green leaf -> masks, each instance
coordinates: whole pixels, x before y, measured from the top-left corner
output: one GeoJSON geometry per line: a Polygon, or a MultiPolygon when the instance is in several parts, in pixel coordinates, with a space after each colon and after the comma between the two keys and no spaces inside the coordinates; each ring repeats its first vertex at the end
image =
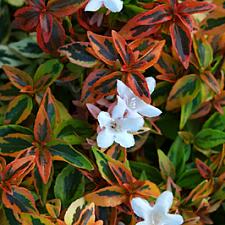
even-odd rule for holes
{"type": "Polygon", "coordinates": [[[181,131],[183,129],[185,125],[192,113],[192,107],[193,103],[191,102],[190,102],[186,104],[181,106],[181,112],[180,124],[179,126],[181,131]]]}
{"type": "Polygon", "coordinates": [[[196,169],[189,169],[191,170],[186,170],[179,178],[176,183],[181,187],[184,188],[192,189],[196,187],[197,185],[203,181],[203,179],[200,175],[198,170],[196,169]]]}
{"type": "Polygon", "coordinates": [[[157,106],[161,105],[165,103],[168,97],[169,93],[171,89],[171,84],[165,81],[163,81],[158,83],[157,83],[156,87],[154,91],[151,95],[151,97],[155,106],[157,106]]]}
{"type": "Polygon", "coordinates": [[[89,68],[94,66],[97,64],[98,60],[87,51],[88,44],[86,43],[75,42],[61,47],[60,46],[59,51],[60,53],[68,58],[70,62],[78,65],[84,67],[89,68]]]}
{"type": "Polygon", "coordinates": [[[31,130],[27,128],[17,125],[3,125],[5,126],[0,126],[0,153],[7,154],[8,154],[16,152],[23,150],[32,146],[33,138],[33,134],[31,130]]]}
{"type": "Polygon", "coordinates": [[[58,59],[51,59],[53,60],[49,60],[44,63],[40,65],[36,72],[34,76],[34,84],[36,91],[42,89],[42,90],[50,86],[54,81],[58,79],[59,75],[60,76],[63,69],[63,64],[60,63],[58,59]]]}
{"type": "Polygon", "coordinates": [[[68,144],[75,145],[83,143],[86,139],[88,137],[90,137],[93,132],[89,124],[85,121],[80,120],[76,119],[69,119],[71,120],[63,121],[65,122],[59,124],[59,125],[55,131],[56,134],[55,135],[57,139],[61,139],[68,143],[68,144]]]}
{"type": "Polygon", "coordinates": [[[201,68],[205,69],[210,66],[213,60],[213,50],[211,46],[203,35],[199,37],[195,37],[193,41],[193,45],[195,53],[196,56],[198,61],[201,68]]]}
{"type": "Polygon", "coordinates": [[[171,146],[168,153],[168,156],[171,161],[175,167],[176,171],[176,174],[177,178],[184,172],[185,168],[185,164],[188,159],[189,159],[191,151],[191,146],[187,144],[186,145],[180,136],[177,136],[177,137],[171,146]]]}
{"type": "Polygon", "coordinates": [[[0,4],[1,5],[0,12],[0,21],[5,21],[1,23],[0,30],[0,43],[6,43],[9,37],[10,25],[10,15],[8,7],[6,6],[7,5],[3,6],[0,4]]]}
{"type": "Polygon", "coordinates": [[[225,143],[225,132],[222,132],[222,131],[209,128],[205,128],[207,129],[203,129],[195,136],[194,143],[196,146],[202,149],[209,149],[225,143]]]}
{"type": "Polygon", "coordinates": [[[130,161],[129,162],[132,172],[132,173],[136,178],[140,178],[139,177],[144,174],[141,174],[144,172],[146,176],[147,179],[157,184],[160,184],[162,182],[162,178],[160,173],[157,168],[156,168],[152,166],[142,162],[130,161]]]}
{"type": "Polygon", "coordinates": [[[84,195],[85,185],[84,178],[82,174],[73,167],[69,165],[63,169],[58,175],[55,182],[54,191],[55,197],[61,200],[63,207],[63,208],[67,208],[72,202],[81,197],[84,195]]]}
{"type": "Polygon", "coordinates": [[[19,124],[25,120],[30,114],[32,110],[33,106],[33,102],[31,97],[25,94],[23,94],[18,96],[11,101],[8,106],[7,111],[5,115],[5,119],[4,123],[7,124],[11,124],[9,123],[15,124],[19,124]]]}
{"type": "Polygon", "coordinates": [[[216,112],[210,116],[210,118],[204,123],[203,128],[203,129],[210,128],[223,131],[224,130],[225,130],[225,107],[223,107],[224,113],[224,114],[220,114],[219,112],[216,112]]]}
{"type": "Polygon", "coordinates": [[[24,91],[32,90],[33,83],[32,79],[29,74],[19,69],[8,65],[4,65],[3,68],[3,69],[6,74],[8,78],[12,83],[14,86],[18,88],[21,92],[24,91]]]}
{"type": "MultiPolygon", "coordinates": [[[[3,206],[4,210],[4,211],[7,221],[6,223],[4,220],[2,221],[0,221],[5,225],[18,225],[22,224],[18,222],[15,217],[12,210],[8,208],[4,207],[3,206]]],[[[1,217],[1,220],[2,220],[2,215],[1,215],[0,219],[1,217]]]]}
{"type": "Polygon", "coordinates": [[[103,178],[109,183],[117,183],[116,179],[113,174],[108,164],[109,161],[112,160],[111,158],[102,152],[98,150],[99,149],[93,147],[92,149],[96,159],[96,162],[98,166],[99,171],[101,174],[102,178],[103,178]]]}
{"type": "Polygon", "coordinates": [[[53,223],[48,219],[47,218],[40,215],[30,214],[26,213],[22,213],[21,216],[22,224],[26,224],[39,225],[54,225],[54,223],[53,223]]]}
{"type": "Polygon", "coordinates": [[[92,170],[93,168],[93,167],[90,161],[82,154],[73,148],[72,146],[64,144],[65,143],[56,142],[52,143],[49,143],[49,144],[48,148],[51,153],[53,157],[53,159],[65,161],[74,166],[80,168],[88,170],[92,170]]]}
{"type": "Polygon", "coordinates": [[[200,80],[199,80],[197,75],[193,74],[189,75],[186,75],[179,79],[172,88],[172,89],[167,100],[166,110],[172,110],[176,108],[179,108],[180,106],[185,104],[191,101],[195,98],[199,91],[200,85],[200,80]]]}
{"type": "Polygon", "coordinates": [[[14,97],[18,95],[18,89],[10,82],[9,82],[5,84],[1,84],[0,87],[0,100],[3,101],[9,101],[13,99],[14,97]]]}
{"type": "Polygon", "coordinates": [[[14,212],[15,213],[27,212],[32,213],[36,213],[38,212],[35,205],[35,201],[33,196],[29,190],[22,187],[20,187],[13,185],[11,189],[11,192],[7,193],[8,192],[3,192],[2,197],[2,201],[5,207],[12,209],[14,212]]]}
{"type": "MultiPolygon", "coordinates": [[[[27,37],[29,38],[25,38],[17,42],[10,43],[9,45],[10,49],[11,49],[17,53],[27,58],[36,59],[40,58],[44,56],[43,52],[39,47],[37,43],[33,37],[27,37]]],[[[16,1],[12,0],[10,1],[14,2],[16,1]]]]}
{"type": "Polygon", "coordinates": [[[27,64],[26,62],[25,62],[20,58],[16,55],[15,54],[14,52],[9,49],[10,48],[4,45],[0,45],[0,67],[1,69],[3,65],[17,66],[19,66],[27,64]]]}
{"type": "Polygon", "coordinates": [[[171,177],[173,180],[175,177],[175,168],[171,161],[170,160],[164,153],[163,151],[159,150],[158,149],[159,165],[162,177],[163,177],[166,181],[168,177],[171,177]]]}
{"type": "Polygon", "coordinates": [[[52,183],[53,177],[53,173],[51,173],[50,177],[47,183],[48,184],[44,184],[42,179],[36,166],[34,169],[34,186],[36,190],[36,191],[38,194],[42,204],[45,205],[45,202],[46,204],[49,189],[52,183]]]}

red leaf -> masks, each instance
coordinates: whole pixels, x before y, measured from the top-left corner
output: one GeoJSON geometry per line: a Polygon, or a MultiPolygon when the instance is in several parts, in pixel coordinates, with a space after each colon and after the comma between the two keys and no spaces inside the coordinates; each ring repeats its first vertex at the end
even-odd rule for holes
{"type": "Polygon", "coordinates": [[[215,7],[215,5],[207,2],[202,2],[194,1],[188,0],[190,1],[185,1],[181,3],[178,5],[178,9],[179,13],[190,14],[206,12],[210,10],[213,10],[215,7]]]}
{"type": "Polygon", "coordinates": [[[33,213],[38,213],[38,210],[36,209],[35,202],[34,198],[30,191],[22,187],[13,186],[11,192],[3,192],[2,197],[2,201],[5,207],[12,209],[14,213],[28,212],[33,213]]]}
{"type": "Polygon", "coordinates": [[[153,46],[152,46],[150,50],[144,54],[132,68],[139,71],[144,71],[152,66],[157,63],[161,54],[163,47],[165,43],[165,41],[160,41],[153,46]]]}
{"type": "Polygon", "coordinates": [[[129,40],[133,40],[137,38],[142,38],[150,35],[158,30],[161,24],[172,19],[172,14],[170,10],[170,7],[163,4],[156,7],[151,10],[147,11],[148,12],[141,13],[134,17],[130,20],[127,23],[120,31],[120,33],[125,39],[129,40]]]}
{"type": "Polygon", "coordinates": [[[34,129],[34,134],[35,140],[42,144],[44,144],[51,140],[51,127],[47,112],[46,113],[45,107],[42,100],[42,102],[39,109],[35,120],[34,129]]]}
{"type": "Polygon", "coordinates": [[[37,41],[40,48],[44,51],[48,53],[54,54],[58,54],[57,51],[57,49],[63,45],[66,38],[65,30],[64,29],[60,21],[59,21],[55,18],[53,18],[52,30],[51,35],[49,38],[49,41],[45,42],[40,24],[37,27],[37,41]]]}
{"type": "Polygon", "coordinates": [[[190,31],[182,24],[180,23],[172,23],[170,26],[170,32],[172,40],[173,47],[175,50],[179,58],[183,65],[186,69],[188,68],[189,64],[191,49],[192,42],[191,35],[190,31]]]}
{"type": "Polygon", "coordinates": [[[180,15],[178,14],[176,15],[186,28],[190,30],[190,32],[193,31],[193,25],[194,23],[191,15],[180,15]]]}
{"type": "Polygon", "coordinates": [[[52,156],[48,149],[44,148],[42,149],[36,149],[36,151],[35,158],[37,167],[40,175],[44,184],[48,184],[47,183],[51,174],[52,162],[52,156]]]}
{"type": "Polygon", "coordinates": [[[110,168],[110,169],[114,175],[120,186],[122,186],[124,184],[131,184],[135,182],[136,180],[132,175],[131,171],[126,168],[121,162],[117,161],[118,162],[112,162],[114,163],[110,162],[108,163],[110,168]]]}
{"type": "Polygon", "coordinates": [[[43,0],[28,0],[29,5],[33,7],[41,9],[41,8],[45,7],[45,1],[43,0]]]}
{"type": "Polygon", "coordinates": [[[39,21],[39,16],[40,12],[39,9],[37,9],[33,7],[27,6],[28,7],[24,7],[16,11],[15,15],[15,19],[12,24],[13,27],[19,29],[21,29],[28,32],[34,31],[35,27],[38,25],[39,21]]]}
{"type": "Polygon", "coordinates": [[[93,94],[90,90],[95,83],[103,77],[104,77],[108,74],[110,74],[110,70],[106,69],[97,69],[90,73],[84,82],[83,85],[81,97],[82,101],[88,102],[92,102],[93,94]]]}
{"type": "Polygon", "coordinates": [[[212,171],[209,166],[207,166],[204,162],[199,159],[196,159],[196,166],[201,176],[205,179],[207,179],[211,177],[212,175],[212,171]]]}
{"type": "Polygon", "coordinates": [[[52,14],[57,17],[63,17],[68,16],[78,11],[86,2],[86,0],[71,0],[67,1],[63,0],[52,0],[48,1],[47,7],[50,9],[52,14]]]}
{"type": "Polygon", "coordinates": [[[112,31],[112,36],[114,45],[122,60],[125,65],[128,65],[133,63],[135,59],[134,58],[134,54],[133,56],[132,51],[127,44],[124,38],[115,31],[112,31]]]}
{"type": "Polygon", "coordinates": [[[92,32],[88,31],[88,37],[91,45],[95,53],[102,61],[111,66],[113,66],[118,58],[118,55],[114,47],[112,38],[111,37],[103,36],[95,34],[92,32]]]}
{"type": "Polygon", "coordinates": [[[3,172],[3,178],[4,182],[9,182],[12,186],[12,184],[19,185],[22,181],[25,176],[33,169],[34,163],[33,164],[34,157],[32,156],[27,156],[22,158],[16,159],[10,163],[6,166],[3,172]]]}
{"type": "Polygon", "coordinates": [[[111,73],[105,76],[104,76],[100,79],[94,83],[93,82],[93,86],[90,89],[90,91],[94,98],[92,99],[95,101],[97,101],[105,96],[108,96],[116,93],[116,83],[117,79],[120,80],[121,80],[122,76],[122,74],[120,71],[116,71],[116,72],[111,73]]]}
{"type": "Polygon", "coordinates": [[[200,108],[192,114],[190,118],[193,119],[195,119],[203,117],[209,113],[212,107],[211,103],[210,102],[206,102],[201,106],[200,107],[200,108]]]}
{"type": "Polygon", "coordinates": [[[221,93],[220,92],[220,86],[218,82],[212,73],[208,71],[203,72],[205,73],[200,74],[200,78],[205,82],[207,86],[217,94],[221,93]]]}
{"type": "Polygon", "coordinates": [[[50,39],[52,34],[53,20],[53,19],[52,15],[46,13],[42,13],[39,18],[40,18],[40,28],[42,32],[42,37],[45,43],[49,42],[50,39]]]}
{"type": "Polygon", "coordinates": [[[133,73],[129,73],[127,77],[127,85],[129,86],[136,96],[137,96],[147,103],[151,103],[150,94],[147,83],[144,76],[139,72],[131,72],[133,73]]]}

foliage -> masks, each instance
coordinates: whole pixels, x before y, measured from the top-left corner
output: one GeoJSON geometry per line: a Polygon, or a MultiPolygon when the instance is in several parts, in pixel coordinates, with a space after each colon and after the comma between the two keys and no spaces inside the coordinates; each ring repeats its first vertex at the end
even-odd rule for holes
{"type": "Polygon", "coordinates": [[[3,225],[40,225],[114,225],[122,222],[127,225],[134,225],[142,220],[135,215],[131,206],[132,198],[139,197],[146,199],[151,203],[165,190],[173,191],[174,199],[170,212],[181,214],[186,225],[222,224],[225,220],[225,120],[225,1],[171,0],[123,0],[123,11],[115,10],[110,11],[106,1],[101,9],[91,12],[85,11],[89,0],[0,0],[0,199],[0,217],[3,225]],[[128,118],[139,119],[144,124],[142,129],[132,131],[131,124],[122,124],[126,134],[134,135],[135,145],[129,148],[125,148],[114,142],[108,149],[99,148],[96,140],[102,128],[99,116],[103,112],[108,114],[117,113],[118,124],[112,120],[107,124],[112,136],[114,131],[121,132],[117,126],[122,120],[128,118]],[[122,116],[115,109],[117,104],[123,104],[124,110],[122,116]],[[118,80],[125,86],[124,93],[118,87],[118,80]],[[143,105],[152,112],[152,117],[143,109],[143,105]],[[154,117],[154,109],[161,113],[154,117]]]}

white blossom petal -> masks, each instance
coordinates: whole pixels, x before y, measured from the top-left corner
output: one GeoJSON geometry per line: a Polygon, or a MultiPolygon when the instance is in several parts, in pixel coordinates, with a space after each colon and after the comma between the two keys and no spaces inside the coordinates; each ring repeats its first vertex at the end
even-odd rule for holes
{"type": "Polygon", "coordinates": [[[150,94],[153,92],[156,86],[156,80],[152,77],[147,77],[146,80],[148,87],[148,88],[150,92],[150,94]]]}
{"type": "Polygon", "coordinates": [[[118,94],[121,98],[125,100],[128,99],[129,99],[135,96],[134,94],[129,87],[126,86],[122,81],[118,80],[117,81],[117,90],[118,94]]]}
{"type": "Polygon", "coordinates": [[[131,205],[134,212],[137,216],[146,220],[148,220],[149,217],[152,211],[152,207],[150,205],[148,201],[142,198],[136,197],[137,198],[133,198],[131,202],[131,205]]]}
{"type": "Polygon", "coordinates": [[[126,132],[126,131],[123,131],[115,133],[115,142],[121,145],[122,147],[129,148],[135,145],[135,141],[133,135],[129,133],[126,132]]]}
{"type": "Polygon", "coordinates": [[[100,131],[97,136],[97,145],[102,148],[107,148],[111,146],[113,144],[114,140],[114,133],[107,129],[103,129],[105,130],[100,131]]]}
{"type": "Polygon", "coordinates": [[[117,96],[117,103],[114,107],[112,111],[112,118],[115,119],[121,118],[123,117],[125,112],[127,108],[125,101],[121,98],[119,97],[121,96],[117,96]]]}
{"type": "Polygon", "coordinates": [[[137,109],[138,113],[139,113],[144,116],[148,117],[152,118],[150,117],[155,117],[160,115],[162,112],[161,110],[149,104],[143,102],[140,108],[139,106],[137,109]]]}
{"type": "Polygon", "coordinates": [[[164,219],[163,221],[165,225],[179,225],[183,224],[184,221],[182,216],[181,215],[171,214],[167,214],[164,219]]]}
{"type": "Polygon", "coordinates": [[[88,4],[86,5],[85,10],[86,11],[96,11],[101,8],[101,7],[103,4],[103,0],[90,0],[88,4]]]}
{"type": "Polygon", "coordinates": [[[135,225],[149,225],[149,222],[147,221],[142,221],[140,222],[139,222],[135,225]]]}
{"type": "Polygon", "coordinates": [[[98,116],[97,118],[100,126],[101,128],[110,126],[110,125],[112,121],[112,120],[109,113],[107,112],[101,111],[98,116]]]}
{"type": "Polygon", "coordinates": [[[123,6],[123,1],[119,0],[104,0],[104,3],[105,7],[109,9],[110,11],[115,12],[120,12],[122,10],[123,6]]]}
{"type": "Polygon", "coordinates": [[[135,132],[139,130],[143,127],[144,123],[144,119],[140,115],[135,118],[126,118],[122,119],[118,122],[122,130],[126,130],[131,132],[135,132]]]}
{"type": "Polygon", "coordinates": [[[165,191],[157,198],[154,208],[157,212],[157,210],[160,211],[164,213],[168,213],[171,206],[173,202],[173,196],[172,192],[169,191],[165,191]]]}

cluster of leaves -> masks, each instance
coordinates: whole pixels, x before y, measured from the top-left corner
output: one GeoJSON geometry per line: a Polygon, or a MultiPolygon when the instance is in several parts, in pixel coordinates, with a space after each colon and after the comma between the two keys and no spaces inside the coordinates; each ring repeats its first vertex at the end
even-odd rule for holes
{"type": "Polygon", "coordinates": [[[96,12],[85,12],[84,8],[88,1],[82,0],[0,0],[0,196],[1,225],[33,224],[54,225],[114,225],[122,222],[127,225],[134,225],[139,219],[134,215],[130,203],[131,199],[138,196],[152,201],[163,191],[167,189],[173,191],[175,198],[172,210],[182,215],[187,225],[222,224],[224,220],[225,203],[225,85],[224,81],[225,65],[225,0],[213,0],[212,3],[194,0],[148,0],[124,0],[123,10],[118,13],[110,13],[103,8],[96,12]],[[102,111],[115,100],[116,80],[122,80],[139,98],[160,108],[163,113],[159,118],[146,119],[145,125],[147,132],[135,134],[135,147],[126,149],[116,144],[107,149],[97,149],[96,144],[97,123],[87,111],[86,103],[97,104],[102,111]],[[158,81],[155,90],[151,95],[145,77],[153,76],[158,81]]]}

